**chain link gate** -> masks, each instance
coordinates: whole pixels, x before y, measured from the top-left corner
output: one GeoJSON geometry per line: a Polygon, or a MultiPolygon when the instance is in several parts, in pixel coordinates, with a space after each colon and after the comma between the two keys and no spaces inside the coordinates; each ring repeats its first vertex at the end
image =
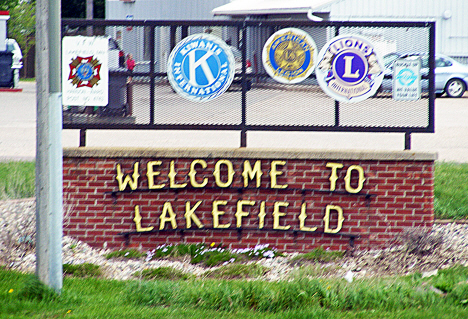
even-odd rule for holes
{"type": "Polygon", "coordinates": [[[82,107],[65,105],[63,113],[63,129],[80,129],[80,146],[86,146],[86,130],[112,129],[165,130],[228,130],[240,132],[240,147],[247,147],[247,131],[319,131],[352,132],[392,132],[405,134],[405,149],[411,149],[411,133],[434,133],[434,110],[435,22],[399,22],[275,21],[246,20],[242,21],[128,21],[62,20],[62,36],[87,35],[104,35],[109,37],[109,104],[104,107],[82,107]],[[308,33],[314,40],[319,51],[331,39],[338,35],[349,34],[367,37],[379,51],[423,54],[428,56],[428,73],[422,76],[423,88],[420,99],[412,101],[397,101],[392,98],[392,73],[385,74],[381,88],[375,95],[361,102],[345,103],[337,101],[326,94],[318,84],[315,72],[300,84],[282,84],[269,77],[262,64],[262,49],[268,38],[275,32],[284,28],[298,28],[308,33]],[[187,100],[175,93],[167,78],[167,61],[170,53],[180,40],[197,33],[210,33],[222,39],[231,46],[237,59],[236,72],[233,83],[227,91],[216,99],[203,103],[187,100]],[[131,52],[136,62],[135,68],[132,73],[126,69],[123,57],[131,52]]]}

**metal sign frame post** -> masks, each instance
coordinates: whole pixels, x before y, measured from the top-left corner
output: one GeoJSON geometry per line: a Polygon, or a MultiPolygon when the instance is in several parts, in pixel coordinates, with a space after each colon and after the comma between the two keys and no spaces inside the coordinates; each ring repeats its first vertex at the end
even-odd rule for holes
{"type": "Polygon", "coordinates": [[[62,121],[62,112],[60,71],[61,63],[60,0],[37,0],[36,7],[36,68],[37,90],[36,169],[36,274],[41,281],[60,293],[63,284],[62,261],[62,223],[63,219],[62,178],[62,143],[61,139],[62,121]]]}

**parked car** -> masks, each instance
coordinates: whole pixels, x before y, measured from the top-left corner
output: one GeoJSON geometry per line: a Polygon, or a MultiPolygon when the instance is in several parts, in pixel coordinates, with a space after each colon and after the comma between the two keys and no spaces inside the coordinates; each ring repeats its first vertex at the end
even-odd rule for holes
{"type": "MultiPolygon", "coordinates": [[[[445,93],[448,97],[457,98],[462,97],[468,87],[468,65],[463,64],[445,55],[440,54],[436,54],[435,61],[435,92],[437,97],[441,96],[445,93]]],[[[400,58],[410,59],[421,58],[421,76],[427,76],[429,68],[428,63],[428,54],[412,53],[400,53],[394,52],[384,56],[385,73],[386,77],[383,81],[381,87],[383,91],[392,91],[392,81],[391,77],[393,73],[393,65],[396,60],[400,58]]],[[[421,79],[421,88],[423,92],[428,90],[428,79],[421,79]]]]}

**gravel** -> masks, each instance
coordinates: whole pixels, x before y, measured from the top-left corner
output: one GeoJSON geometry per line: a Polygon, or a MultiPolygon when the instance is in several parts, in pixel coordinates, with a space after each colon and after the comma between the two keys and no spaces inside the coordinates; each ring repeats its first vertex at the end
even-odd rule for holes
{"type": "MultiPolygon", "coordinates": [[[[286,279],[295,274],[303,276],[341,277],[349,280],[366,277],[378,277],[394,275],[407,275],[415,272],[432,273],[437,270],[457,265],[468,266],[468,224],[451,222],[442,224],[436,223],[429,235],[423,235],[423,230],[414,229],[402,234],[400,243],[383,250],[361,250],[347,253],[345,257],[336,261],[328,263],[313,263],[303,260],[292,262],[292,258],[298,254],[289,254],[284,257],[269,258],[251,262],[260,263],[270,269],[262,279],[272,281],[286,279]]],[[[31,273],[35,272],[35,198],[29,199],[0,201],[0,264],[10,269],[31,273]]],[[[211,268],[190,264],[189,259],[160,259],[147,262],[143,259],[127,259],[120,258],[108,260],[104,257],[110,250],[95,249],[84,243],[65,235],[63,239],[63,263],[75,264],[88,263],[99,265],[104,278],[122,280],[131,279],[134,273],[147,268],[172,267],[194,275],[201,276],[211,268]]]]}

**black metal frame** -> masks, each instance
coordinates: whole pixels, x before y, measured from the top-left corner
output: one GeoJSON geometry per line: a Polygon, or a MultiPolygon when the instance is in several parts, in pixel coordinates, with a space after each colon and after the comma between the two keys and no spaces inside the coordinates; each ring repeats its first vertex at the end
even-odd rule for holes
{"type": "MultiPolygon", "coordinates": [[[[182,36],[187,35],[187,27],[199,27],[222,26],[237,27],[241,35],[240,49],[242,53],[243,62],[246,60],[246,46],[245,41],[248,27],[288,27],[292,26],[307,27],[335,27],[335,34],[339,35],[339,29],[343,27],[375,27],[398,28],[420,28],[429,29],[429,72],[428,123],[427,127],[413,127],[377,126],[373,127],[353,126],[340,126],[340,102],[335,101],[335,122],[334,126],[294,125],[248,125],[246,121],[247,93],[247,79],[254,76],[263,77],[267,74],[254,75],[246,74],[245,62],[242,66],[242,112],[240,124],[229,124],[225,125],[211,124],[154,124],[155,82],[156,77],[166,76],[166,73],[156,73],[154,68],[155,58],[154,50],[151,50],[150,63],[150,69],[148,73],[132,73],[134,77],[141,76],[150,77],[150,124],[124,124],[68,123],[64,122],[63,129],[80,129],[80,146],[86,146],[86,129],[106,129],[163,130],[223,130],[240,131],[240,147],[247,147],[247,131],[317,131],[340,132],[389,132],[405,134],[405,149],[411,149],[411,133],[434,133],[434,121],[435,81],[434,77],[435,61],[435,22],[372,22],[350,21],[345,22],[339,21],[298,21],[272,20],[260,21],[248,20],[176,21],[98,20],[73,20],[63,19],[62,26],[76,27],[91,26],[95,27],[112,26],[120,26],[151,27],[152,36],[150,45],[154,47],[154,37],[155,27],[171,27],[171,35],[175,36],[175,28],[182,27],[182,36]]],[[[130,75],[125,72],[110,72],[110,76],[117,75],[123,76],[130,75]]],[[[175,41],[171,40],[171,47],[175,46],[175,41]]]]}

